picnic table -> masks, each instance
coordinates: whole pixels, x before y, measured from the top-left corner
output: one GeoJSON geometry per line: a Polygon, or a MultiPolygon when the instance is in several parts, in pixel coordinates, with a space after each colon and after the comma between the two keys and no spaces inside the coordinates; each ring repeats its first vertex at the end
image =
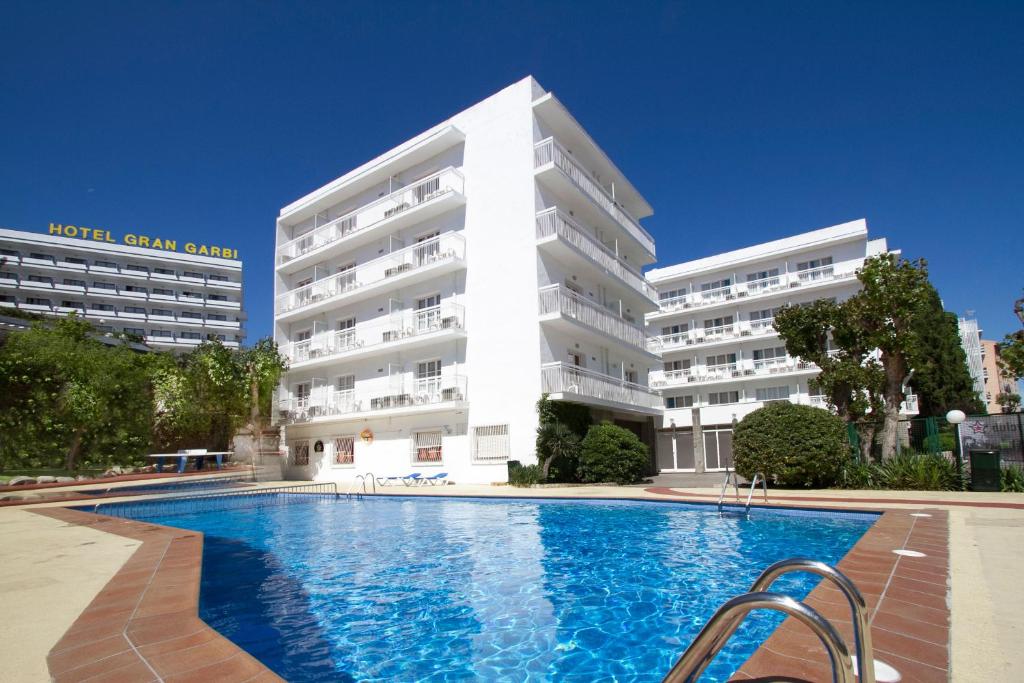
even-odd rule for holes
{"type": "Polygon", "coordinates": [[[230,451],[214,452],[210,452],[205,449],[191,449],[180,451],[176,453],[154,454],[147,455],[147,457],[155,460],[156,468],[157,472],[162,472],[165,459],[177,459],[178,464],[177,471],[179,474],[185,472],[187,464],[189,458],[196,458],[196,470],[203,470],[205,462],[207,458],[214,458],[218,470],[222,468],[224,456],[229,456],[234,453],[230,451]]]}

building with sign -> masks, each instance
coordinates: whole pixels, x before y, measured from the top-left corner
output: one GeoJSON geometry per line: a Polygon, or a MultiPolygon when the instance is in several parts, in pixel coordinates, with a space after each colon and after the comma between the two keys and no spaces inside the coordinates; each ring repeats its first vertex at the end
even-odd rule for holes
{"type": "Polygon", "coordinates": [[[459,482],[505,482],[509,458],[534,463],[538,398],[588,405],[595,419],[609,419],[632,430],[653,445],[654,419],[661,414],[661,396],[647,386],[648,371],[660,362],[645,344],[644,315],[658,308],[657,297],[639,270],[655,260],[655,242],[638,221],[653,209],[557,98],[528,77],[282,208],[276,223],[275,337],[292,364],[280,387],[276,417],[286,430],[292,478],[352,480],[357,474],[447,476],[459,482]]]}
{"type": "Polygon", "coordinates": [[[157,249],[137,246],[139,235],[127,235],[118,240],[110,231],[60,225],[61,233],[52,224],[47,234],[0,228],[0,310],[12,308],[44,315],[64,315],[75,312],[104,332],[125,332],[142,337],[149,346],[161,349],[189,349],[211,336],[237,348],[245,337],[241,260],[200,255],[200,250],[209,253],[211,246],[191,244],[189,251],[178,251],[178,246],[157,249]]]}
{"type": "MultiPolygon", "coordinates": [[[[732,464],[732,425],[744,416],[771,401],[785,401],[823,407],[827,404],[813,382],[819,371],[815,365],[789,356],[773,325],[774,313],[785,304],[802,304],[824,299],[843,301],[860,289],[855,273],[867,257],[888,252],[885,238],[869,239],[866,221],[859,220],[647,272],[647,278],[659,291],[660,310],[647,315],[651,349],[661,354],[662,367],[651,374],[650,385],[661,390],[666,405],[657,440],[656,459],[660,472],[720,472],[732,464]]],[[[903,407],[903,414],[916,414],[916,397],[910,395],[903,407]]]]}

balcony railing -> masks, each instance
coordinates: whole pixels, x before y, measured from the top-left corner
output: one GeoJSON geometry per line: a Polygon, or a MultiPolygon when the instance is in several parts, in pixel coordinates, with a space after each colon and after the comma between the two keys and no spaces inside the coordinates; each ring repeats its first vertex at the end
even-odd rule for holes
{"type": "Polygon", "coordinates": [[[641,328],[616,315],[609,310],[594,303],[560,284],[545,286],[539,290],[539,306],[541,315],[557,313],[615,338],[637,349],[646,350],[645,335],[641,328]]]}
{"type": "Polygon", "coordinates": [[[537,237],[540,239],[555,235],[580,251],[596,264],[654,303],[658,302],[656,291],[643,277],[639,272],[619,258],[617,254],[599,241],[578,224],[556,208],[551,208],[539,213],[537,217],[537,237]]]}
{"type": "Polygon", "coordinates": [[[702,383],[733,379],[744,379],[790,373],[798,373],[817,370],[817,366],[812,363],[788,358],[770,359],[754,361],[746,359],[735,363],[707,366],[694,366],[687,369],[670,371],[658,370],[649,372],[649,381],[651,386],[660,387],[692,383],[702,383]]]}
{"type": "Polygon", "coordinates": [[[282,244],[278,249],[279,263],[283,263],[317,250],[348,235],[368,229],[381,222],[422,204],[452,192],[463,193],[464,179],[461,173],[452,166],[441,171],[336,218],[317,226],[311,231],[282,244]]]}
{"type": "Polygon", "coordinates": [[[535,144],[535,165],[536,169],[551,162],[566,175],[581,191],[602,208],[630,235],[649,253],[654,254],[654,240],[625,209],[616,202],[609,191],[602,186],[585,170],[577,162],[554,138],[548,138],[535,144]]]}
{"type": "Polygon", "coordinates": [[[645,386],[564,363],[550,363],[542,365],[542,393],[563,393],[650,409],[661,408],[663,404],[661,397],[658,393],[645,386]]]}
{"type": "Polygon", "coordinates": [[[309,395],[301,396],[284,396],[277,401],[278,412],[274,419],[279,425],[306,422],[317,418],[334,417],[350,414],[369,413],[399,408],[413,408],[449,403],[461,403],[467,400],[466,377],[459,375],[415,379],[403,377],[394,388],[369,390],[360,388],[341,390],[328,386],[314,387],[309,395]]]}
{"type": "Polygon", "coordinates": [[[318,359],[326,359],[363,349],[392,344],[401,340],[414,338],[441,331],[464,329],[464,310],[462,306],[454,303],[446,303],[440,306],[408,312],[395,318],[371,324],[358,325],[354,328],[316,334],[308,339],[283,344],[280,349],[292,364],[318,359]]]}
{"type": "Polygon", "coordinates": [[[660,300],[661,313],[712,305],[723,302],[753,297],[765,296],[778,291],[795,289],[801,286],[830,281],[855,278],[855,271],[836,271],[833,265],[810,270],[796,271],[775,277],[690,293],[660,300]]]}
{"type": "Polygon", "coordinates": [[[464,258],[465,239],[457,233],[450,232],[390,253],[387,255],[287,292],[276,297],[275,313],[281,314],[340,296],[359,288],[394,278],[411,271],[447,261],[464,258]]]}
{"type": "Polygon", "coordinates": [[[774,333],[773,319],[763,319],[754,321],[741,321],[729,326],[722,326],[711,328],[697,328],[683,332],[655,336],[648,339],[648,350],[658,352],[682,346],[690,346],[713,343],[721,341],[766,335],[774,333]]]}

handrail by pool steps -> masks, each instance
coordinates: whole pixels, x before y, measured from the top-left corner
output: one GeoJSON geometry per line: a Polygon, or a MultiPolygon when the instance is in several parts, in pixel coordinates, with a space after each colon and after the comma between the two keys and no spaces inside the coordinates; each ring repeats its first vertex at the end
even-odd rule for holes
{"type": "MultiPolygon", "coordinates": [[[[734,470],[727,470],[717,505],[720,515],[724,512],[724,501],[730,482],[733,486],[736,500],[736,505],[739,505],[740,499],[738,479],[734,470]]],[[[763,500],[766,505],[768,501],[767,482],[765,475],[760,472],[756,472],[753,478],[744,508],[744,514],[748,516],[752,502],[752,498],[759,482],[762,486],[763,492],[763,500]]]]}
{"type": "Polygon", "coordinates": [[[373,495],[377,493],[376,488],[376,479],[372,472],[366,472],[368,473],[356,475],[353,479],[345,496],[351,498],[354,492],[357,499],[361,498],[363,495],[367,494],[366,485],[368,479],[371,483],[373,495]],[[361,482],[361,491],[354,491],[357,482],[361,482]]]}
{"type": "Polygon", "coordinates": [[[833,683],[856,683],[859,668],[860,683],[875,683],[873,651],[866,602],[854,583],[840,571],[824,563],[804,558],[793,558],[775,563],[764,570],[752,585],[750,592],[733,598],[722,605],[706,624],[664,679],[662,683],[694,683],[752,610],[763,609],[779,611],[794,617],[810,628],[821,641],[830,658],[833,683]],[[832,581],[846,596],[852,610],[856,653],[856,668],[845,641],[832,624],[811,607],[786,595],[767,591],[782,574],[798,571],[813,573],[832,581]]]}

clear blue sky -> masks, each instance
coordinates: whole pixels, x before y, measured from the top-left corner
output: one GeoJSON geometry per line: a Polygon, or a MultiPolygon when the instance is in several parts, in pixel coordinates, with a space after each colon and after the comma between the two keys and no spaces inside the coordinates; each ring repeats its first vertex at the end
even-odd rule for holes
{"type": "Polygon", "coordinates": [[[271,333],[273,224],[279,207],[529,73],[564,102],[656,208],[646,225],[656,238],[661,266],[861,217],[908,257],[926,257],[948,310],[975,311],[989,338],[1017,328],[1010,306],[1024,286],[1024,2],[539,3],[441,2],[7,2],[0,5],[0,226],[41,231],[52,221],[235,245],[244,259],[250,340],[271,333]]]}

